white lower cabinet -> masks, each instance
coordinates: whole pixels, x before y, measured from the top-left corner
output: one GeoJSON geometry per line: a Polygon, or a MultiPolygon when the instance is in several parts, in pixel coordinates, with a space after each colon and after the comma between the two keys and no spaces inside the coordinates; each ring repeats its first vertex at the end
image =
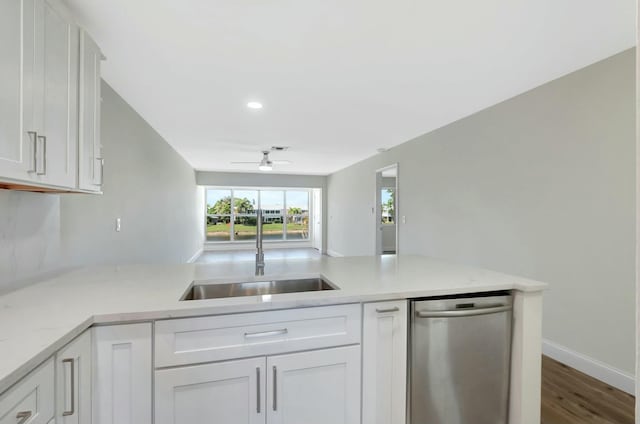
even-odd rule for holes
{"type": "Polygon", "coordinates": [[[87,330],[55,355],[56,377],[56,424],[88,424],[92,423],[91,407],[92,381],[91,377],[92,369],[92,356],[91,331],[87,330]]]}
{"type": "Polygon", "coordinates": [[[150,323],[143,323],[97,327],[93,328],[93,424],[152,424],[152,419],[152,327],[150,323]]]}
{"type": "Polygon", "coordinates": [[[362,382],[362,392],[363,400],[362,404],[363,424],[393,424],[406,423],[407,361],[407,301],[398,301],[369,303],[364,305],[363,311],[362,366],[363,377],[362,382]]]}
{"type": "Polygon", "coordinates": [[[343,347],[267,357],[267,412],[267,424],[360,424],[360,346],[343,347]]]}
{"type": "Polygon", "coordinates": [[[55,375],[53,359],[50,359],[23,379],[16,385],[0,396],[0,424],[47,424],[54,418],[55,402],[54,375],[55,375]]]}
{"type": "Polygon", "coordinates": [[[157,371],[155,386],[155,424],[205,423],[244,424],[265,424],[265,399],[266,377],[265,372],[266,358],[255,358],[157,371]]]}
{"type": "Polygon", "coordinates": [[[156,370],[155,391],[155,424],[213,423],[236,424],[360,424],[360,349],[358,345],[266,357],[262,357],[160,370],[156,370]]]}

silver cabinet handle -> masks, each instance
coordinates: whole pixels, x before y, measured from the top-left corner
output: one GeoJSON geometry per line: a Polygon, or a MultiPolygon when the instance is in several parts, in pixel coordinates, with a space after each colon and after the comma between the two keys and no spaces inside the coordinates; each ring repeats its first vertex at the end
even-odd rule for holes
{"type": "Polygon", "coordinates": [[[273,411],[277,411],[277,367],[273,365],[273,411]]]}
{"type": "MultiPolygon", "coordinates": [[[[104,159],[102,158],[99,157],[95,158],[95,160],[98,164],[100,167],[100,177],[98,185],[102,186],[103,185],[104,173],[104,159]]],[[[94,178],[95,180],[95,175],[94,178]]]]}
{"type": "Polygon", "coordinates": [[[64,411],[62,415],[65,416],[69,416],[74,415],[75,411],[75,360],[72,358],[68,359],[63,359],[62,364],[69,363],[71,368],[70,371],[70,387],[71,409],[68,411],[64,411]]]}
{"type": "Polygon", "coordinates": [[[289,329],[285,328],[284,329],[280,329],[271,331],[260,332],[250,333],[244,333],[244,337],[247,338],[254,338],[269,337],[271,336],[287,334],[289,329]]]}
{"type": "Polygon", "coordinates": [[[104,182],[104,160],[103,158],[99,158],[101,170],[100,171],[100,185],[102,186],[104,182]]]}
{"type": "Polygon", "coordinates": [[[259,415],[261,412],[261,388],[260,367],[256,367],[257,383],[257,391],[256,389],[257,395],[257,405],[256,410],[259,415]]]}
{"type": "Polygon", "coordinates": [[[23,424],[27,422],[31,417],[32,415],[32,411],[21,411],[23,412],[17,412],[16,419],[20,420],[16,423],[19,424],[23,424]]]}
{"type": "Polygon", "coordinates": [[[33,165],[33,169],[29,169],[28,172],[36,172],[37,170],[37,150],[38,152],[37,143],[37,132],[33,131],[28,131],[27,133],[29,136],[30,140],[33,145],[33,159],[32,163],[33,165]]]}
{"type": "Polygon", "coordinates": [[[397,312],[399,311],[399,307],[393,307],[389,308],[376,308],[376,312],[379,313],[386,313],[397,312]]]}
{"type": "Polygon", "coordinates": [[[457,317],[461,317],[490,314],[508,311],[512,310],[512,306],[508,305],[501,305],[499,306],[494,306],[481,308],[435,311],[417,311],[415,315],[419,318],[434,318],[457,317]]]}
{"type": "Polygon", "coordinates": [[[43,171],[39,173],[37,169],[35,174],[40,175],[46,175],[47,171],[47,140],[46,136],[44,136],[38,135],[37,138],[41,140],[42,140],[43,150],[43,171]]]}

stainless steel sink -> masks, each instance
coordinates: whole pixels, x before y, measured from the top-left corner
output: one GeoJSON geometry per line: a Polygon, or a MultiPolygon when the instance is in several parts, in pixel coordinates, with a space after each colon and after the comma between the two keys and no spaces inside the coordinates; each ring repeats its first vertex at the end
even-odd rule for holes
{"type": "Polygon", "coordinates": [[[313,278],[288,279],[265,281],[257,281],[226,283],[218,283],[203,281],[195,281],[180,300],[195,300],[247,296],[303,292],[314,291],[335,290],[340,288],[318,277],[313,278]]]}

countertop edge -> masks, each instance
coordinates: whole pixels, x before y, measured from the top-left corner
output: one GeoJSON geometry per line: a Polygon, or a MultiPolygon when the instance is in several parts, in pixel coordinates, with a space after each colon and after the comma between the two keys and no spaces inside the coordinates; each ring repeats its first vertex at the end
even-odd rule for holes
{"type": "Polygon", "coordinates": [[[0,381],[0,397],[6,391],[10,389],[31,372],[35,370],[39,366],[50,359],[58,351],[94,324],[92,316],[79,324],[63,336],[51,344],[29,359],[22,365],[17,368],[0,381]]]}
{"type": "Polygon", "coordinates": [[[31,372],[48,360],[59,350],[85,331],[95,325],[112,325],[150,321],[196,317],[200,316],[234,314],[286,309],[315,307],[355,303],[362,303],[420,298],[476,292],[487,292],[507,290],[514,290],[529,294],[541,292],[547,287],[546,283],[537,283],[516,283],[496,285],[480,290],[476,289],[470,291],[467,287],[459,287],[451,289],[434,289],[360,295],[349,295],[338,297],[317,298],[273,301],[268,302],[237,305],[204,305],[200,308],[190,308],[169,310],[147,311],[92,315],[77,325],[71,330],[35,355],[0,380],[0,396],[10,389],[31,372]]]}

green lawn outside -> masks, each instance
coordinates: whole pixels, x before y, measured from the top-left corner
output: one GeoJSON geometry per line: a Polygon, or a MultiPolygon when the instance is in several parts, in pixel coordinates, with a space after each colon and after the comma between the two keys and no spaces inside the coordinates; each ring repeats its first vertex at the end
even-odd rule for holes
{"type": "MultiPolygon", "coordinates": [[[[218,224],[214,225],[207,225],[207,233],[218,233],[222,232],[227,233],[230,231],[230,224],[218,224]]],[[[255,234],[257,227],[255,226],[240,224],[234,224],[234,231],[238,233],[248,233],[255,234]]],[[[309,230],[307,226],[303,224],[287,223],[287,233],[304,231],[309,230]]],[[[282,232],[283,228],[283,224],[263,224],[263,232],[282,232]]]]}

